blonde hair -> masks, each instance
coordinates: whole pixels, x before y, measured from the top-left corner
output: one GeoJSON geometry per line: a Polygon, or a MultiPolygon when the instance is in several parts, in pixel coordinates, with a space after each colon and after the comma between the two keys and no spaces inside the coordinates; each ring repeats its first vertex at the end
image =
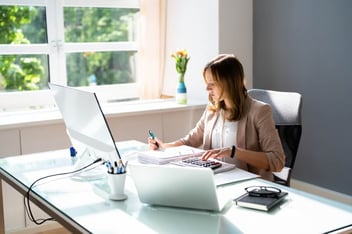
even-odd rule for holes
{"type": "MultiPolygon", "coordinates": [[[[226,92],[230,98],[230,106],[225,110],[228,114],[226,119],[237,121],[243,116],[244,112],[244,108],[245,100],[247,96],[247,90],[245,86],[245,79],[243,67],[239,60],[233,55],[227,54],[221,54],[214,58],[214,59],[207,63],[203,70],[203,77],[205,81],[205,74],[208,69],[213,77],[215,85],[218,85],[222,91],[222,93],[226,92]]],[[[209,94],[209,101],[213,104],[209,106],[209,110],[215,112],[221,109],[225,109],[225,105],[224,101],[216,102],[209,94]]]]}

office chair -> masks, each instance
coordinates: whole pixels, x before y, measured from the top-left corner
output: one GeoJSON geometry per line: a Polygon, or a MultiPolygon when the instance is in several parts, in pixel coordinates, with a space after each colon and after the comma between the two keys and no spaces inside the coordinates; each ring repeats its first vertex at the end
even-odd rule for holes
{"type": "Polygon", "coordinates": [[[274,172],[274,182],[288,186],[290,186],[291,173],[294,166],[302,131],[301,110],[301,105],[302,99],[301,94],[294,92],[286,92],[258,89],[250,89],[247,94],[253,98],[271,105],[276,128],[277,128],[286,157],[285,166],[281,172],[274,172]]]}

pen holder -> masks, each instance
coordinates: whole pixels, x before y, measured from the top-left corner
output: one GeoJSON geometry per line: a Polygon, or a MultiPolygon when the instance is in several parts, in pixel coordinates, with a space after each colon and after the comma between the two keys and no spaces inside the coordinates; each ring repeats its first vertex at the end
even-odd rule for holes
{"type": "Polygon", "coordinates": [[[123,200],[127,199],[127,195],[124,192],[125,185],[126,173],[122,173],[118,174],[108,173],[108,184],[110,188],[110,193],[109,198],[112,200],[123,200]]]}

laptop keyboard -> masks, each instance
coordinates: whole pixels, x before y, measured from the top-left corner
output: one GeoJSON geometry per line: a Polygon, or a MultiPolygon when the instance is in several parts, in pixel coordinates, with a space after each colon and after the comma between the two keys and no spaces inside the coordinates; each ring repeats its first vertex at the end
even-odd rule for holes
{"type": "Polygon", "coordinates": [[[185,165],[193,166],[198,167],[207,167],[213,169],[214,169],[218,168],[222,166],[222,163],[221,163],[217,161],[207,160],[203,160],[197,157],[193,157],[195,158],[189,158],[182,160],[182,163],[185,165]]]}

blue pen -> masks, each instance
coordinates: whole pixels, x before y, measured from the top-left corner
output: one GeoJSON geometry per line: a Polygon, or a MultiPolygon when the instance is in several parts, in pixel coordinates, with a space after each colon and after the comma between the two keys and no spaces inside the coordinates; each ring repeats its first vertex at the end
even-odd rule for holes
{"type": "Polygon", "coordinates": [[[121,160],[120,172],[121,174],[125,173],[125,166],[122,162],[121,160]]]}
{"type": "MultiPolygon", "coordinates": [[[[154,139],[155,141],[155,137],[154,133],[150,130],[149,129],[149,134],[153,141],[154,139]]],[[[158,142],[155,142],[156,146],[159,147],[159,146],[158,142]]]]}
{"type": "Polygon", "coordinates": [[[113,174],[114,172],[114,170],[110,162],[106,162],[106,166],[108,169],[108,173],[109,173],[113,174]]]}
{"type": "Polygon", "coordinates": [[[149,134],[152,139],[153,139],[154,141],[155,137],[154,133],[150,130],[149,129],[149,134]]]}
{"type": "Polygon", "coordinates": [[[121,172],[121,164],[116,161],[114,161],[114,166],[116,170],[116,174],[120,174],[121,172]]]}

